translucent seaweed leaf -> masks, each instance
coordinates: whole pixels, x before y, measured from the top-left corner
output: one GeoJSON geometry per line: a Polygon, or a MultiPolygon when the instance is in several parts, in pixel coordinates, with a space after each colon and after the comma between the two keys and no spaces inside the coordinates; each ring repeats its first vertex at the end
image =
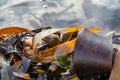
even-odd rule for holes
{"type": "Polygon", "coordinates": [[[5,27],[7,28],[0,29],[0,35],[3,34],[14,34],[12,33],[17,34],[23,32],[30,32],[30,30],[24,28],[16,27],[5,27]]]}
{"type": "Polygon", "coordinates": [[[64,69],[70,68],[70,61],[67,55],[61,55],[63,56],[58,56],[57,55],[56,60],[58,64],[61,68],[66,68],[64,69]]]}
{"type": "MultiPolygon", "coordinates": [[[[80,30],[84,28],[80,26],[76,26],[78,27],[69,28],[65,28],[55,29],[51,29],[43,31],[35,35],[35,37],[33,39],[33,49],[35,53],[35,54],[37,57],[38,58],[34,59],[35,62],[35,60],[45,63],[47,63],[53,60],[55,60],[53,59],[57,56],[62,56],[63,55],[72,53],[74,51],[75,41],[76,43],[76,38],[69,41],[67,41],[63,43],[57,45],[53,47],[49,48],[45,50],[40,50],[38,51],[36,47],[37,47],[38,43],[40,45],[41,42],[42,44],[42,39],[46,37],[47,36],[53,35],[52,34],[57,32],[60,33],[61,33],[62,29],[63,31],[67,31],[67,33],[72,33],[70,35],[74,33],[74,32],[78,32],[80,30]]],[[[95,33],[101,32],[101,30],[93,28],[87,28],[93,32],[97,32],[95,33]]],[[[71,38],[71,36],[67,37],[66,36],[63,38],[71,38]]]]}

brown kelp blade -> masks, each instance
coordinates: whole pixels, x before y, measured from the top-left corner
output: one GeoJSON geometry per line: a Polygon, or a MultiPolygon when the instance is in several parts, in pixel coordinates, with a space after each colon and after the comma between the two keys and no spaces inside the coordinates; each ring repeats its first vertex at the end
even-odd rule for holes
{"type": "MultiPolygon", "coordinates": [[[[61,31],[67,31],[68,33],[71,32],[72,33],[76,31],[79,31],[85,27],[79,26],[74,26],[76,27],[68,28],[64,28],[54,29],[50,29],[43,31],[40,32],[36,34],[34,38],[33,39],[33,49],[35,49],[35,48],[42,40],[44,38],[47,36],[48,36],[56,32],[61,31]]],[[[92,28],[87,28],[91,31],[97,33],[101,32],[101,30],[100,29],[92,28]]]]}
{"type": "Polygon", "coordinates": [[[17,34],[18,34],[22,32],[30,32],[30,30],[24,28],[18,27],[6,27],[1,29],[0,30],[0,35],[3,34],[14,34],[12,33],[17,34]]]}
{"type": "MultiPolygon", "coordinates": [[[[74,47],[76,42],[76,38],[73,39],[57,45],[48,49],[40,51],[36,51],[38,50],[36,48],[38,44],[42,42],[43,38],[45,38],[45,37],[57,32],[62,31],[63,30],[64,31],[68,31],[66,32],[71,33],[69,32],[74,33],[75,31],[79,32],[78,31],[84,28],[82,27],[74,27],[72,28],[67,28],[53,29],[46,30],[39,33],[35,35],[35,37],[33,39],[33,49],[35,53],[35,55],[38,57],[33,61],[39,61],[40,62],[47,63],[54,59],[54,57],[63,55],[68,54],[74,51],[74,47]],[[49,59],[47,59],[48,56],[49,59]]],[[[101,31],[102,30],[96,29],[87,28],[90,30],[97,33],[101,31]]]]}
{"type": "Polygon", "coordinates": [[[112,39],[110,38],[101,36],[97,34],[93,33],[87,29],[85,29],[81,30],[78,34],[78,35],[75,47],[74,54],[74,64],[76,72],[78,77],[81,78],[87,77],[93,75],[99,74],[100,73],[109,72],[111,70],[112,64],[112,39]]]}
{"type": "MultiPolygon", "coordinates": [[[[86,27],[80,26],[76,26],[74,27],[68,28],[64,28],[64,30],[66,30],[70,32],[80,31],[82,29],[86,27]]],[[[89,27],[91,28],[87,28],[91,31],[97,33],[101,32],[101,30],[99,29],[93,28],[89,27]]]]}

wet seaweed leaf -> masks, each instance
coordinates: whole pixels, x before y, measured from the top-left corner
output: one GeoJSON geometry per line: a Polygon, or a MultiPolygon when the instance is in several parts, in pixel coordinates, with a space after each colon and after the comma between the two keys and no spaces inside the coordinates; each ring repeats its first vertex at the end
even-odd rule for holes
{"type": "Polygon", "coordinates": [[[30,60],[26,59],[28,58],[22,57],[22,59],[21,68],[22,72],[26,73],[28,70],[30,66],[30,60]]]}
{"type": "Polygon", "coordinates": [[[52,47],[58,45],[60,43],[59,36],[58,36],[54,34],[48,36],[44,38],[43,37],[43,41],[52,47]]]}
{"type": "Polygon", "coordinates": [[[7,28],[0,29],[0,35],[3,34],[11,34],[15,33],[16,34],[24,32],[32,32],[29,30],[24,28],[16,27],[5,27],[7,28]]]}
{"type": "MultiPolygon", "coordinates": [[[[79,26],[78,27],[68,28],[54,29],[50,29],[39,33],[35,35],[35,37],[33,39],[33,49],[35,53],[35,54],[38,58],[36,59],[40,59],[38,61],[45,63],[53,60],[56,56],[60,56],[65,54],[69,54],[73,52],[74,51],[75,41],[76,43],[76,38],[71,40],[69,39],[71,39],[74,32],[78,32],[80,30],[84,28],[79,26]],[[37,50],[37,46],[39,45],[43,45],[41,43],[43,42],[44,38],[53,34],[56,34],[57,36],[57,32],[59,36],[62,35],[63,40],[67,41],[63,43],[64,42],[57,44],[59,45],[53,46],[55,47],[48,48],[44,50],[37,50]],[[45,59],[46,56],[46,58],[48,57],[49,59],[45,59]],[[50,59],[51,57],[51,60],[48,60],[50,59]],[[65,35],[64,33],[65,31],[65,35]],[[69,33],[71,34],[68,34],[69,33]]],[[[97,33],[101,31],[101,30],[93,28],[87,28],[90,30],[97,33]]],[[[77,37],[77,34],[76,35],[77,37]]]]}
{"type": "MultiPolygon", "coordinates": [[[[42,39],[49,35],[50,35],[60,30],[61,29],[50,29],[43,31],[35,35],[33,39],[33,50],[37,49],[36,48],[37,45],[42,42],[42,39]]],[[[36,52],[37,51],[35,51],[35,52],[36,52]]]]}
{"type": "Polygon", "coordinates": [[[22,61],[18,61],[16,62],[12,65],[12,67],[13,71],[18,72],[23,72],[18,68],[20,68],[22,61]]]}
{"type": "Polygon", "coordinates": [[[67,55],[61,55],[63,56],[58,56],[55,58],[58,64],[61,68],[65,68],[66,69],[70,68],[70,61],[67,55]]]}
{"type": "MultiPolygon", "coordinates": [[[[62,77],[62,73],[66,73],[68,68],[71,72],[71,62],[70,55],[72,55],[76,41],[78,32],[85,27],[79,26],[75,26],[77,27],[68,28],[50,29],[43,28],[31,31],[23,28],[16,27],[12,27],[4,28],[0,30],[0,38],[5,40],[2,42],[5,46],[0,45],[0,47],[2,54],[6,53],[4,54],[6,55],[2,55],[6,58],[5,64],[7,60],[9,63],[8,67],[7,65],[3,68],[2,68],[7,76],[5,80],[9,80],[8,78],[11,76],[10,80],[27,80],[47,79],[56,80],[60,79],[62,77]],[[34,40],[32,40],[26,37],[29,35],[27,34],[32,35],[33,39],[34,40]],[[13,69],[12,70],[10,74],[9,73],[9,71],[5,70],[9,67],[13,69]],[[49,68],[53,67],[52,68],[52,69],[49,68]],[[56,66],[51,66],[54,65],[56,66]],[[34,33],[31,33],[32,32],[34,33]]],[[[87,28],[90,30],[97,33],[101,31],[101,30],[93,28],[87,28]]],[[[2,75],[3,78],[6,76],[2,75]]]]}

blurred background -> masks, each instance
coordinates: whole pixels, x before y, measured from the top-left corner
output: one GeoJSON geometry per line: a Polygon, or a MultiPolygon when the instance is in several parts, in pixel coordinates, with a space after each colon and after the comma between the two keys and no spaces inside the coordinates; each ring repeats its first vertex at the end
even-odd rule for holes
{"type": "Polygon", "coordinates": [[[26,28],[31,29],[37,29],[41,27],[45,27],[50,26],[54,28],[69,27],[78,26],[93,27],[104,30],[106,32],[108,32],[112,30],[120,30],[120,0],[0,0],[0,28],[11,26],[17,26],[26,28]]]}

